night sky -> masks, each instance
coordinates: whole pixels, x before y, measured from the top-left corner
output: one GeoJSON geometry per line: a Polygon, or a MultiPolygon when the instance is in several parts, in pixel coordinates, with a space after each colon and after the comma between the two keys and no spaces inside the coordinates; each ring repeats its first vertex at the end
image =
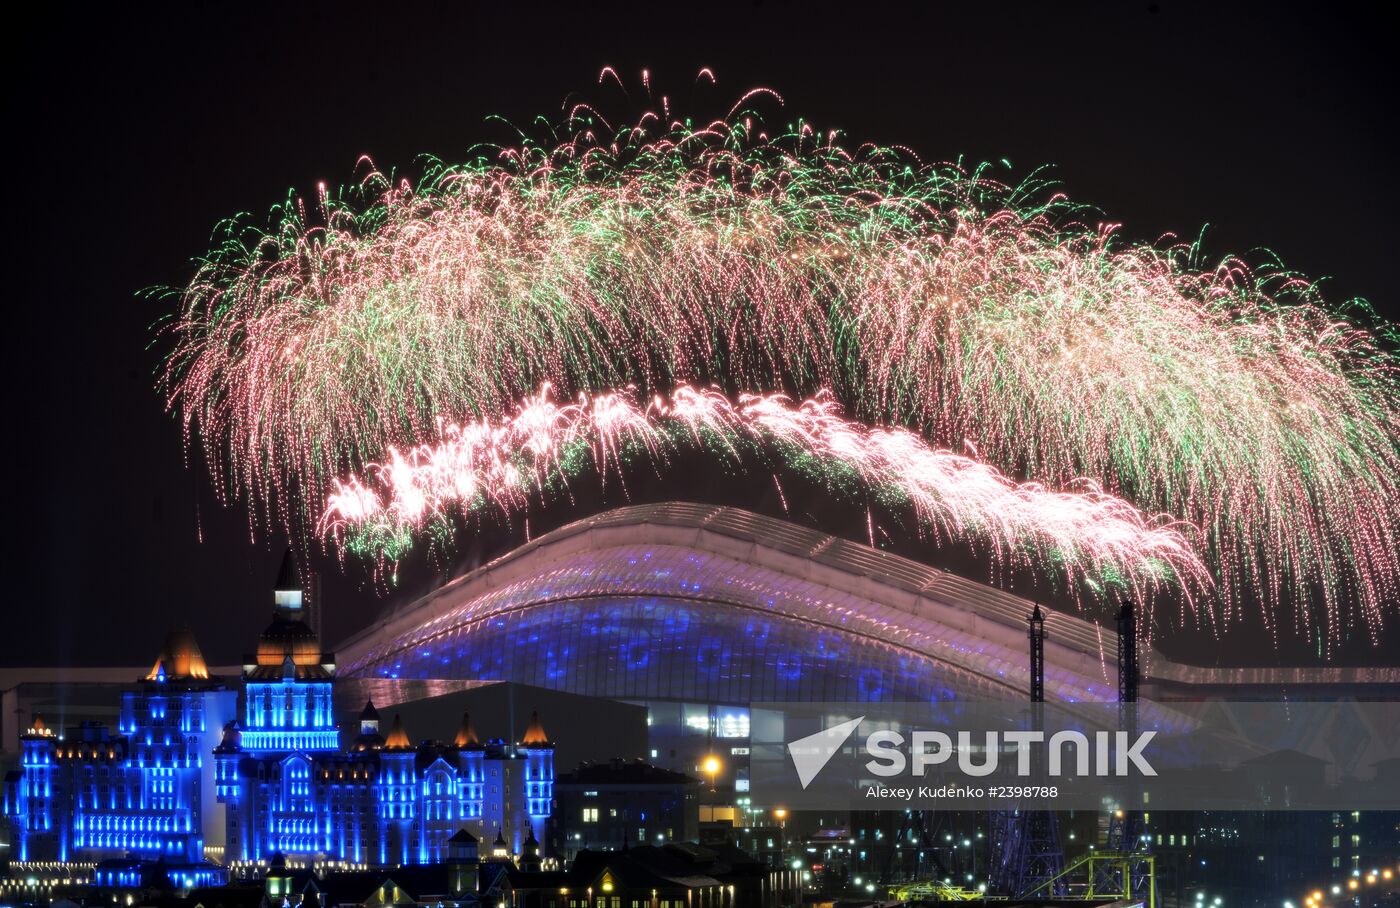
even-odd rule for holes
{"type": "MultiPolygon", "coordinates": [[[[510,140],[492,113],[524,124],[537,114],[556,116],[568,92],[594,93],[599,69],[612,64],[632,85],[646,66],[665,84],[687,86],[701,65],[713,68],[726,101],[759,84],[781,92],[789,115],[843,131],[850,141],[908,144],[926,159],[1010,160],[1019,175],[1047,163],[1075,200],[1095,205],[1129,237],[1194,236],[1206,223],[1211,254],[1270,247],[1292,267],[1325,280],[1330,300],[1362,296],[1392,318],[1400,311],[1392,286],[1397,200],[1392,49],[1380,8],[1289,10],[1276,4],[1218,9],[1217,3],[1026,4],[719,4],[523,5],[312,4],[300,9],[240,4],[224,11],[45,4],[11,15],[4,78],[5,232],[5,616],[0,665],[135,664],[150,660],[168,626],[189,624],[212,664],[235,663],[269,618],[271,586],[284,540],[251,536],[244,511],[215,504],[203,470],[186,468],[180,432],[153,388],[160,352],[151,327],[173,304],[139,295],[143,288],[183,283],[221,216],[268,209],[292,188],[311,195],[318,181],[348,182],[362,153],[384,168],[409,167],[424,152],[456,161],[476,142],[510,140]]],[[[389,596],[368,587],[362,567],[317,558],[326,593],[325,633],[333,646],[388,604],[433,582],[421,565],[389,596]]],[[[1176,634],[1172,654],[1201,661],[1305,661],[1309,649],[1285,644],[1278,655],[1251,626],[1214,643],[1209,633],[1176,634]]],[[[740,500],[771,511],[773,502],[717,477],[678,488],[642,483],[638,495],[740,500]]],[[[864,511],[856,517],[799,490],[793,510],[861,539],[864,511]]],[[[1379,650],[1358,639],[1339,654],[1346,663],[1395,662],[1400,636],[1392,626],[1379,650]]],[[[520,527],[464,541],[458,559],[467,565],[506,550],[520,527]]],[[[582,512],[538,514],[538,530],[582,512]]],[[[939,564],[941,556],[910,543],[900,550],[939,564]]]]}

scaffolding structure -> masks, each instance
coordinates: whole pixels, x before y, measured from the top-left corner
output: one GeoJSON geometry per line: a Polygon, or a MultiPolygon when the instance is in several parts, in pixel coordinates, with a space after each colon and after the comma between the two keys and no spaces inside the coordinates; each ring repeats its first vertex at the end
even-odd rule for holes
{"type": "Polygon", "coordinates": [[[1051,898],[1049,894],[1057,885],[1063,893],[1053,898],[1065,900],[1136,902],[1147,908],[1156,906],[1155,858],[1152,854],[1093,852],[1076,860],[1067,866],[1056,876],[1024,894],[1023,898],[1051,898]]]}

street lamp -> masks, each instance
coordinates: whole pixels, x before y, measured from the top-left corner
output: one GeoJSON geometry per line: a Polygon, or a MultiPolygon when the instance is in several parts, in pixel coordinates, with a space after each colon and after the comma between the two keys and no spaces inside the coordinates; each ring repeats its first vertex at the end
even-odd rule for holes
{"type": "Polygon", "coordinates": [[[717,756],[711,754],[703,761],[702,765],[703,771],[710,776],[711,788],[712,793],[716,791],[717,783],[717,775],[720,770],[722,765],[717,756]]]}

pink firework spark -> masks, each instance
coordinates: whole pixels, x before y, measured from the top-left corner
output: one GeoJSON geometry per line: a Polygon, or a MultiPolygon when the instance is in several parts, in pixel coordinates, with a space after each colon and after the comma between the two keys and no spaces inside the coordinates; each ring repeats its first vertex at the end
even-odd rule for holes
{"type": "Polygon", "coordinates": [[[640,456],[661,468],[678,445],[709,443],[737,458],[744,446],[759,446],[788,460],[845,470],[864,485],[907,503],[929,531],[942,540],[976,540],[990,546],[997,560],[1019,564],[1051,554],[1071,580],[1091,580],[1112,573],[1141,595],[1169,581],[1191,592],[1211,585],[1208,573],[1193,544],[1194,528],[1179,521],[1147,514],[1085,479],[1059,492],[1035,483],[1017,483],[981,460],[932,446],[909,430],[867,426],[845,418],[831,395],[823,393],[797,403],[780,394],[744,394],[734,400],[715,390],[681,386],[642,405],[630,389],[580,396],[573,403],[559,403],[547,386],[504,418],[440,424],[436,441],[406,449],[391,448],[388,458],[360,475],[335,480],[319,524],[321,533],[339,542],[356,533],[382,539],[412,534],[455,515],[491,509],[505,515],[517,513],[555,484],[586,471],[601,478],[622,473],[627,458],[640,456]]]}

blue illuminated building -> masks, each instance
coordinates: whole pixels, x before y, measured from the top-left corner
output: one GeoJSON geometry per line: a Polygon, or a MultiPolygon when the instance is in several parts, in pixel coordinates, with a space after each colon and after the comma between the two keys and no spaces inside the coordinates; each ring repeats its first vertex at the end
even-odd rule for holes
{"type": "Polygon", "coordinates": [[[21,740],[21,767],[6,777],[3,807],[15,859],[21,862],[95,860],[118,857],[161,861],[172,867],[184,867],[192,881],[209,882],[218,874],[203,864],[207,808],[213,805],[208,749],[237,694],[212,678],[191,634],[172,632],[150,672],[123,694],[117,732],[95,723],[84,723],[61,736],[37,714],[21,740]]]}
{"type": "Polygon", "coordinates": [[[380,733],[378,712],[368,703],[361,715],[359,735],[343,749],[333,715],[334,656],[321,651],[318,637],[303,620],[301,586],[288,559],[274,591],[274,615],[253,656],[245,660],[242,723],[231,723],[214,753],[217,800],[225,806],[227,861],[235,862],[267,861],[275,854],[315,861],[380,866],[438,863],[445,860],[449,838],[465,827],[479,838],[502,837],[514,855],[543,838],[553,799],[554,750],[535,715],[521,742],[479,741],[467,716],[450,744],[428,741],[414,745],[396,716],[387,738],[380,733]]]}
{"type": "MultiPolygon", "coordinates": [[[[681,501],[623,507],[552,530],[395,610],[339,645],[340,676],[379,683],[442,684],[489,679],[644,705],[648,711],[648,762],[695,776],[711,755],[727,765],[720,783],[746,793],[753,702],[905,702],[1004,699],[1025,702],[1031,687],[1025,625],[1036,604],[983,583],[791,522],[732,508],[681,501]]],[[[1143,657],[1142,700],[1271,694],[1282,687],[1309,691],[1310,696],[1381,695],[1400,689],[1395,669],[1248,669],[1186,665],[1154,650],[1143,657]]],[[[1052,702],[1116,700],[1114,657],[1103,653],[1103,630],[1080,616],[1042,607],[1046,620],[1043,693],[1052,702]]]]}

